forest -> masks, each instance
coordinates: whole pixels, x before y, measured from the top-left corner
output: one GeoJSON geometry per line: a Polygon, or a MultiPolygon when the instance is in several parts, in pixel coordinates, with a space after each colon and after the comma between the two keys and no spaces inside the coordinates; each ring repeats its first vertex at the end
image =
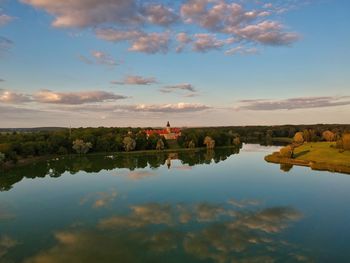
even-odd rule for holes
{"type": "Polygon", "coordinates": [[[320,124],[318,125],[294,125],[272,126],[243,126],[209,127],[183,128],[181,136],[174,142],[168,141],[156,134],[152,135],[148,137],[144,130],[153,128],[107,128],[103,127],[95,128],[76,128],[70,129],[66,128],[26,129],[13,130],[3,129],[0,132],[0,164],[9,163],[15,163],[19,160],[29,158],[41,156],[95,153],[109,153],[129,151],[133,151],[162,150],[170,148],[174,149],[179,148],[200,148],[205,147],[210,148],[226,146],[236,147],[243,143],[257,143],[266,145],[281,144],[287,144],[291,142],[296,133],[302,132],[307,141],[315,142],[324,140],[323,133],[330,130],[336,136],[341,136],[342,134],[350,131],[350,125],[342,125],[334,124],[330,125],[320,124]]]}

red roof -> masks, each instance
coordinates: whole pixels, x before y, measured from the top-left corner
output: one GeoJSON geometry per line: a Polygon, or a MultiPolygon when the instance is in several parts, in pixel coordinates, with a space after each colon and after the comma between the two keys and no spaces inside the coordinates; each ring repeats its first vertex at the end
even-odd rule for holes
{"type": "MultiPolygon", "coordinates": [[[[168,130],[166,129],[162,129],[164,130],[147,130],[145,131],[147,135],[158,134],[160,135],[169,134],[168,130]]],[[[181,129],[179,128],[171,128],[171,133],[179,134],[181,131],[181,129]]]]}

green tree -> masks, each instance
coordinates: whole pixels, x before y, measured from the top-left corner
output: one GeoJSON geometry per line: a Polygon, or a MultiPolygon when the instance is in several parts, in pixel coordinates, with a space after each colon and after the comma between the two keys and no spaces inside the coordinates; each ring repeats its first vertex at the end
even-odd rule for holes
{"type": "Polygon", "coordinates": [[[62,146],[60,146],[57,152],[57,154],[61,155],[65,155],[69,153],[68,152],[66,148],[62,146]]]}
{"type": "Polygon", "coordinates": [[[92,144],[90,142],[86,142],[86,143],[82,140],[81,140],[78,139],[73,142],[73,146],[72,148],[79,154],[85,154],[92,148],[92,144]]]}
{"type": "Polygon", "coordinates": [[[123,148],[124,147],[123,142],[123,138],[121,134],[117,134],[115,137],[115,147],[117,151],[121,151],[123,148]]]}
{"type": "Polygon", "coordinates": [[[27,141],[29,142],[25,142],[21,144],[21,148],[20,151],[21,155],[23,155],[25,157],[30,156],[34,156],[36,151],[35,150],[35,143],[31,141],[27,141]]]}
{"type": "Polygon", "coordinates": [[[207,149],[213,149],[215,146],[215,140],[213,140],[210,136],[206,136],[204,140],[204,143],[202,144],[206,145],[207,149]]]}
{"type": "Polygon", "coordinates": [[[156,147],[157,150],[163,150],[164,148],[164,143],[162,139],[158,139],[156,147]]]}
{"type": "Polygon", "coordinates": [[[192,149],[196,147],[195,143],[192,139],[188,144],[188,148],[192,149]]]}
{"type": "Polygon", "coordinates": [[[4,163],[5,159],[5,154],[0,152],[0,166],[4,163]]]}
{"type": "Polygon", "coordinates": [[[267,130],[266,135],[266,139],[267,141],[271,141],[273,137],[273,131],[271,130],[267,130]]]}
{"type": "Polygon", "coordinates": [[[304,130],[303,131],[303,137],[305,142],[311,142],[312,140],[312,134],[311,130],[307,129],[306,129],[304,130]]]}
{"type": "Polygon", "coordinates": [[[126,136],[123,140],[123,142],[124,148],[126,152],[133,151],[136,147],[136,141],[132,138],[130,136],[126,136]]]}
{"type": "Polygon", "coordinates": [[[109,152],[113,150],[115,143],[112,136],[110,134],[106,134],[98,137],[96,141],[96,145],[95,148],[97,152],[109,152]]]}
{"type": "Polygon", "coordinates": [[[137,150],[146,150],[148,145],[147,134],[145,132],[141,131],[140,130],[137,134],[135,139],[136,143],[137,150]]]}

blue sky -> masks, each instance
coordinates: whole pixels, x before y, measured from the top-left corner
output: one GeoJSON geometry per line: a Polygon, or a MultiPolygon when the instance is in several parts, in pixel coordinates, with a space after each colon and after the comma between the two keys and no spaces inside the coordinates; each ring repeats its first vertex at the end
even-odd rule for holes
{"type": "Polygon", "coordinates": [[[350,2],[343,0],[280,1],[226,0],[142,1],[132,0],[75,0],[71,2],[54,0],[0,0],[0,90],[0,127],[69,126],[160,126],[170,119],[176,126],[278,124],[297,123],[349,123],[350,97],[349,91],[350,45],[350,19],[348,13],[350,2]]]}

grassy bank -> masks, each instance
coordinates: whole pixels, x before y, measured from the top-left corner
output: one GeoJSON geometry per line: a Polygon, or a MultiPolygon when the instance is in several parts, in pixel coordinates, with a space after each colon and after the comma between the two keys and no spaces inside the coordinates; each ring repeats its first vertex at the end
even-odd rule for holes
{"type": "Polygon", "coordinates": [[[283,137],[272,137],[271,140],[274,143],[284,143],[289,144],[293,142],[293,138],[283,137]]]}
{"type": "Polygon", "coordinates": [[[307,143],[295,148],[294,153],[294,158],[289,158],[281,157],[278,152],[272,154],[265,157],[266,161],[274,163],[294,165],[305,166],[309,167],[315,170],[323,170],[333,172],[345,173],[350,174],[350,151],[346,151],[342,152],[335,148],[335,143],[325,142],[318,142],[314,143],[307,143]]]}

